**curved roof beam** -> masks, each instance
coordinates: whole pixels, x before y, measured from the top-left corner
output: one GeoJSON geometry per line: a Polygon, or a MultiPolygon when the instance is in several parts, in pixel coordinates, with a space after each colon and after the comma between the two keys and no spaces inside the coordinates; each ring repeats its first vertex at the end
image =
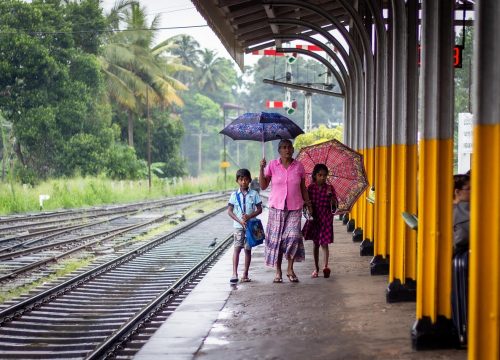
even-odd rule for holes
{"type": "MultiPolygon", "coordinates": [[[[280,35],[275,35],[275,38],[280,38],[281,40],[290,39],[300,39],[313,44],[319,47],[329,55],[335,63],[341,72],[342,78],[345,84],[348,85],[349,75],[346,69],[344,64],[340,60],[338,55],[330,48],[325,44],[318,40],[306,35],[297,34],[292,36],[284,35],[278,34],[280,35]]],[[[346,61],[346,59],[343,60],[346,61]]]]}
{"type": "MultiPolygon", "coordinates": [[[[340,42],[333,36],[329,33],[318,26],[309,22],[301,20],[293,19],[276,19],[268,21],[277,24],[292,24],[305,27],[315,31],[320,34],[324,37],[338,49],[345,63],[348,64],[350,63],[350,59],[349,55],[340,42]]],[[[318,40],[313,38],[306,35],[298,34],[292,35],[285,35],[291,38],[295,38],[308,37],[307,41],[311,42],[317,45],[322,47],[323,43],[318,40]]],[[[355,50],[353,54],[355,58],[355,65],[358,71],[362,68],[361,59],[358,52],[355,50]]],[[[335,58],[338,56],[332,56],[333,52],[328,48],[330,51],[329,56],[335,58]]],[[[327,53],[329,52],[325,50],[327,53]]],[[[358,73],[362,74],[361,72],[358,73]]]]}
{"type": "MultiPolygon", "coordinates": [[[[350,49],[355,57],[357,56],[361,64],[361,58],[359,53],[353,42],[352,37],[342,24],[336,18],[324,13],[321,8],[317,6],[304,1],[288,0],[262,0],[262,4],[271,4],[277,6],[292,6],[303,7],[317,13],[332,23],[341,34],[344,39],[347,43],[350,49]]],[[[291,19],[285,19],[291,23],[294,23],[290,21],[293,20],[301,23],[295,23],[300,26],[305,26],[318,32],[321,27],[309,22],[303,20],[291,19]]],[[[269,19],[269,23],[274,22],[281,20],[282,19],[269,19]]],[[[344,47],[339,43],[340,46],[336,45],[339,49],[344,47]]],[[[335,45],[336,38],[333,42],[329,39],[335,45]]],[[[330,37],[334,38],[333,36],[330,37]]]]}
{"type": "MultiPolygon", "coordinates": [[[[306,21],[294,19],[287,19],[285,20],[296,25],[306,27],[324,36],[325,38],[336,46],[341,54],[346,59],[346,64],[354,67],[354,71],[350,72],[351,76],[349,81],[353,82],[352,86],[348,84],[347,94],[348,94],[349,101],[353,101],[359,106],[356,112],[350,112],[355,119],[363,119],[364,115],[364,102],[361,100],[365,97],[363,93],[363,82],[364,76],[361,58],[358,51],[355,47],[351,49],[352,56],[350,56],[345,49],[336,38],[324,29],[316,25],[306,21]],[[352,95],[355,98],[351,99],[352,95]]],[[[346,42],[353,44],[353,41],[350,34],[345,31],[347,37],[346,42]]],[[[349,119],[348,122],[353,127],[355,122],[349,119]]],[[[342,30],[345,30],[339,22],[335,20],[336,23],[342,27],[342,30]]],[[[353,145],[352,140],[349,145],[353,145]]],[[[281,20],[273,20],[278,22],[281,20]]],[[[363,120],[355,120],[359,122],[363,120]]],[[[292,35],[297,37],[297,34],[292,35]]]]}
{"type": "MultiPolygon", "coordinates": [[[[364,28],[361,26],[359,33],[361,34],[362,43],[366,61],[365,76],[364,118],[365,126],[362,128],[366,129],[366,125],[371,124],[373,125],[374,111],[373,101],[374,89],[374,64],[373,57],[368,36],[364,28]]],[[[320,7],[306,1],[288,0],[262,0],[262,4],[270,4],[276,6],[292,6],[309,9],[310,11],[314,12],[328,20],[337,27],[337,29],[348,43],[351,51],[354,52],[355,46],[353,46],[352,40],[348,32],[345,28],[335,17],[331,16],[320,7]]],[[[340,2],[346,11],[347,10],[354,19],[360,19],[357,13],[351,5],[345,2],[345,0],[340,0],[340,2]]],[[[359,144],[360,148],[366,148],[368,144],[359,144]]]]}
{"type": "Polygon", "coordinates": [[[350,15],[360,35],[361,42],[365,56],[365,60],[367,64],[366,69],[366,115],[366,123],[364,129],[366,135],[365,142],[365,148],[370,148],[374,147],[374,132],[375,128],[374,117],[375,116],[374,109],[374,90],[375,86],[373,53],[371,47],[370,39],[359,14],[351,4],[346,0],[338,0],[343,7],[350,15]],[[371,134],[367,130],[371,128],[373,130],[371,134]]]}
{"type": "Polygon", "coordinates": [[[375,98],[375,120],[377,124],[374,134],[375,138],[374,140],[375,146],[380,145],[387,146],[389,143],[391,127],[390,122],[387,117],[388,101],[388,63],[387,53],[388,47],[386,30],[381,10],[376,0],[365,0],[374,20],[376,32],[376,68],[377,78],[375,98]]]}
{"type": "Polygon", "coordinates": [[[278,48],[276,49],[278,52],[291,53],[300,53],[308,56],[314,58],[322,63],[333,73],[337,80],[341,89],[341,93],[340,94],[345,96],[345,85],[343,80],[341,76],[335,67],[326,59],[320,55],[308,50],[295,48],[278,48]]]}

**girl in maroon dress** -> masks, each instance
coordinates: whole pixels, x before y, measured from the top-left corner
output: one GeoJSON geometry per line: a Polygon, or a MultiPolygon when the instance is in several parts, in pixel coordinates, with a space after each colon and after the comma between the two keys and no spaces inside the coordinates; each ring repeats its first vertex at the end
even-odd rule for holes
{"type": "Polygon", "coordinates": [[[336,199],[333,186],[326,182],[329,171],[325,164],[316,164],[312,173],[312,182],[308,187],[309,197],[312,203],[312,220],[309,221],[309,226],[305,225],[304,230],[308,227],[307,231],[303,231],[306,240],[312,240],[314,243],[314,252],[315,269],[311,276],[317,279],[319,270],[319,248],[322,248],[324,256],[324,264],[323,273],[325,278],[329,278],[331,270],[328,266],[329,256],[329,244],[333,242],[333,212],[332,210],[335,205],[336,199]]]}

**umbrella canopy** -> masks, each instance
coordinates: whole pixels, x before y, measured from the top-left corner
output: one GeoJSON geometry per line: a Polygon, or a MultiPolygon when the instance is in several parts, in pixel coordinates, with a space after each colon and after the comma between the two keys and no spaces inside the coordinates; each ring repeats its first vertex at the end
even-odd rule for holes
{"type": "Polygon", "coordinates": [[[251,140],[264,142],[268,141],[286,139],[292,139],[299,135],[304,133],[303,130],[290,119],[278,113],[273,113],[262,112],[258,113],[246,113],[239,116],[223,129],[220,133],[228,136],[235,140],[251,140]]]}
{"type": "Polygon", "coordinates": [[[336,140],[332,140],[322,143],[305,147],[301,149],[296,159],[302,163],[305,169],[306,175],[306,186],[312,182],[312,174],[314,166],[319,163],[325,164],[329,170],[327,181],[333,186],[337,197],[338,203],[336,214],[341,214],[350,211],[355,202],[368,187],[368,180],[364,168],[362,155],[336,140]]]}

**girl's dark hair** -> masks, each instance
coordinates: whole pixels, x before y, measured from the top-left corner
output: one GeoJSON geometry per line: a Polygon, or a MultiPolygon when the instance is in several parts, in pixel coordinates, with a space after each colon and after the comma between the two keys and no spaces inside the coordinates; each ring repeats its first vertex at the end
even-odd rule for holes
{"type": "Polygon", "coordinates": [[[236,181],[241,177],[249,177],[247,178],[252,179],[250,171],[247,169],[244,168],[242,169],[237,170],[236,175],[236,181]]]}
{"type": "Polygon", "coordinates": [[[454,190],[458,190],[463,189],[463,188],[465,185],[470,183],[470,176],[467,174],[456,174],[458,175],[454,175],[454,190]]]}
{"type": "Polygon", "coordinates": [[[315,178],[318,173],[323,170],[328,174],[329,173],[329,169],[328,168],[325,164],[321,163],[319,163],[314,166],[312,174],[312,181],[315,182],[315,178]]]}

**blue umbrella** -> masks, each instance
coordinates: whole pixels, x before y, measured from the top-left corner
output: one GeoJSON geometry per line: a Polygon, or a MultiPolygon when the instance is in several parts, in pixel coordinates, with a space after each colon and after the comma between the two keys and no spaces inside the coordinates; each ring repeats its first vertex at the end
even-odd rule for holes
{"type": "Polygon", "coordinates": [[[292,139],[299,135],[304,133],[302,129],[290,119],[278,113],[273,113],[262,112],[258,113],[246,113],[238,117],[223,129],[220,133],[228,136],[234,140],[248,140],[261,141],[264,149],[264,142],[268,141],[286,139],[292,139]]]}

